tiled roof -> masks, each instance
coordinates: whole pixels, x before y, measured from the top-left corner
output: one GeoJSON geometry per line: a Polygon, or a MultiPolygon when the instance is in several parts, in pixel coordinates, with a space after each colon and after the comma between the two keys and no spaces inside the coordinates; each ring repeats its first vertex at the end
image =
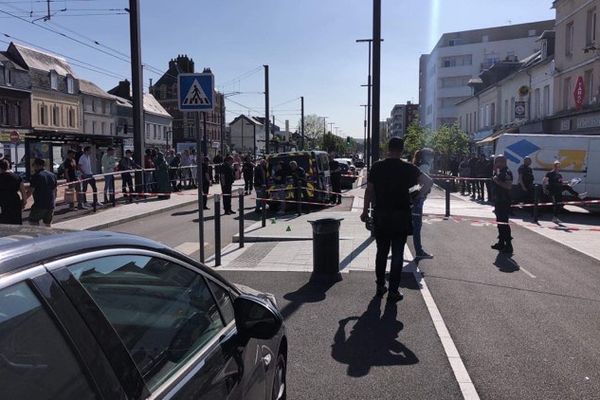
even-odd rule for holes
{"type": "Polygon", "coordinates": [[[52,69],[62,76],[71,75],[75,75],[69,64],[68,64],[66,60],[58,56],[12,42],[12,44],[19,53],[28,67],[31,69],[35,69],[50,72],[52,69]]]}
{"type": "Polygon", "coordinates": [[[6,52],[0,52],[0,62],[7,62],[5,61],[11,62],[15,69],[22,71],[26,71],[27,70],[23,68],[17,63],[10,58],[6,52]]]}
{"type": "Polygon", "coordinates": [[[162,106],[156,99],[152,94],[144,94],[144,110],[149,113],[171,118],[171,116],[162,106]]]}
{"type": "Polygon", "coordinates": [[[116,97],[109,94],[96,85],[92,82],[86,80],[80,79],[79,84],[80,91],[81,93],[107,99],[113,99],[116,97]]]}

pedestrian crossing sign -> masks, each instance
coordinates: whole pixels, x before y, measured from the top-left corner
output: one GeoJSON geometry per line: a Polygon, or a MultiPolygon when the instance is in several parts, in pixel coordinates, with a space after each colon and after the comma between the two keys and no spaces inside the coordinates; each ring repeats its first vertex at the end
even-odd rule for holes
{"type": "Polygon", "coordinates": [[[178,89],[179,111],[212,111],[214,108],[214,75],[211,73],[183,73],[178,75],[178,89]]]}

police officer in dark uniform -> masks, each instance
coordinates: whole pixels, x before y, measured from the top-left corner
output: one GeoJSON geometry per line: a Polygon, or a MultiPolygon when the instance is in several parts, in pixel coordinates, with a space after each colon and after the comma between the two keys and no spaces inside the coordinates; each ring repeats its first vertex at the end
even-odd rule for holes
{"type": "Polygon", "coordinates": [[[339,162],[334,159],[333,152],[330,156],[329,166],[332,189],[333,193],[331,198],[331,202],[334,203],[341,204],[342,197],[341,194],[341,177],[342,173],[341,168],[339,162]]]}
{"type": "Polygon", "coordinates": [[[227,156],[224,161],[220,168],[220,181],[222,190],[223,200],[223,206],[225,215],[233,214],[232,207],[232,197],[231,199],[232,191],[232,187],[235,179],[233,167],[233,159],[231,156],[227,156]]]}
{"type": "Polygon", "coordinates": [[[490,247],[503,253],[509,254],[513,253],[511,230],[509,223],[509,217],[511,209],[511,193],[513,178],[512,172],[508,169],[506,159],[504,155],[498,155],[495,159],[495,173],[493,179],[495,190],[495,211],[499,237],[498,235],[499,242],[490,247]]]}

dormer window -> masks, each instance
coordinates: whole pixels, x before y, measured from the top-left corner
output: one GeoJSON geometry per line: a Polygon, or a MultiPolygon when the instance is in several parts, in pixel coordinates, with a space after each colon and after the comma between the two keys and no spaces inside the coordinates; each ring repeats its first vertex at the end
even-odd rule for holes
{"type": "Polygon", "coordinates": [[[4,64],[0,63],[0,72],[4,77],[4,81],[6,86],[11,86],[12,84],[12,72],[9,64],[4,64]]]}
{"type": "Polygon", "coordinates": [[[50,86],[52,90],[58,90],[58,75],[55,71],[51,71],[50,74],[50,86]]]}
{"type": "Polygon", "coordinates": [[[67,92],[70,94],[74,94],[74,80],[72,76],[67,76],[66,80],[67,88],[67,92]]]}

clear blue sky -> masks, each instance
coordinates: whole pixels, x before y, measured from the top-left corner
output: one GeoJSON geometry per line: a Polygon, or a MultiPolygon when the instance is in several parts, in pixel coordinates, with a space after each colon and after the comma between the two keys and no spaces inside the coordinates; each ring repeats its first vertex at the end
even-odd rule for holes
{"type": "MultiPolygon", "coordinates": [[[[198,69],[209,65],[215,74],[217,86],[226,92],[240,91],[246,93],[231,97],[227,119],[232,120],[235,114],[251,108],[261,112],[264,108],[263,91],[262,70],[240,81],[233,79],[264,64],[269,64],[271,72],[271,99],[279,125],[287,118],[294,127],[299,117],[299,100],[278,106],[286,101],[305,96],[306,114],[313,113],[328,117],[346,135],[362,137],[363,109],[359,106],[366,103],[366,89],[359,86],[367,81],[367,45],[355,43],[355,39],[371,37],[372,27],[372,1],[366,0],[142,0],[142,51],[144,62],[165,71],[169,59],[185,53],[193,57],[198,69]]],[[[382,37],[382,119],[386,118],[394,104],[409,100],[418,101],[418,61],[420,54],[429,52],[442,33],[446,32],[550,19],[555,17],[549,0],[383,0],[382,37]]],[[[87,62],[125,77],[131,76],[128,64],[22,21],[0,14],[0,32],[87,62]]],[[[64,17],[60,11],[51,21],[53,29],[68,29],[129,55],[128,15],[64,17]]],[[[81,13],[77,9],[98,9],[97,14],[106,9],[124,9],[129,3],[125,0],[56,0],[51,5],[56,10],[67,7],[69,14],[81,13]]],[[[0,10],[23,14],[17,10],[43,10],[45,6],[40,0],[0,0],[0,10]]],[[[79,76],[94,81],[106,90],[114,87],[118,79],[75,67],[79,76]]],[[[149,78],[158,79],[157,74],[144,70],[144,79],[147,84],[149,78]]],[[[73,33],[65,32],[85,42],[91,43],[73,33]]]]}

